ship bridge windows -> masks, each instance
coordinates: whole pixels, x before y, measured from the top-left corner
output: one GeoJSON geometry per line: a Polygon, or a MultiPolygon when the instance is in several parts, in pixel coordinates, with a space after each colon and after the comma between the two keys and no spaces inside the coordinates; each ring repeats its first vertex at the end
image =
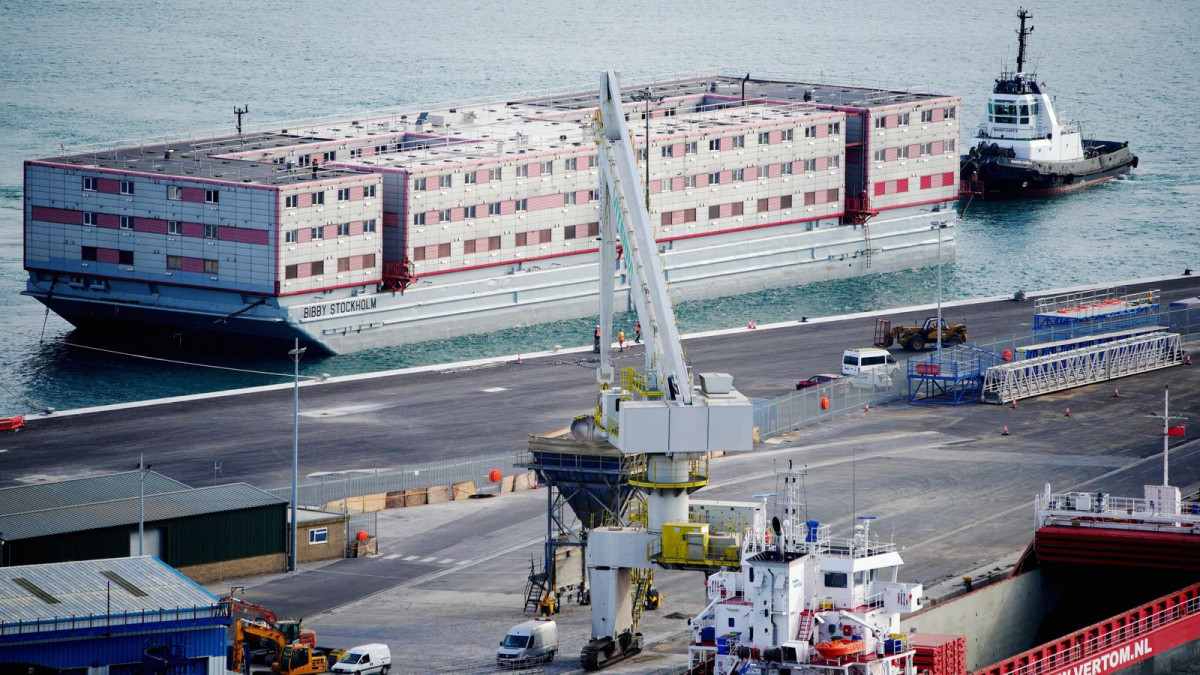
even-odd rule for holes
{"type": "Polygon", "coordinates": [[[847,588],[849,579],[847,573],[843,572],[825,572],[823,584],[825,588],[847,588]]]}
{"type": "Polygon", "coordinates": [[[999,124],[1030,124],[1030,114],[1037,115],[1037,106],[1035,102],[1032,106],[1027,103],[1018,103],[1011,101],[994,101],[989,103],[989,116],[991,122],[999,124]]]}

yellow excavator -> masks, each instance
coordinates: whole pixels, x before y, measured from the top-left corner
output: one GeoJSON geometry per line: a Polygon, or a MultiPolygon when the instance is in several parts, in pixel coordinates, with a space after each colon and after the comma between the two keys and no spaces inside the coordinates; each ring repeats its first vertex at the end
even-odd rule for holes
{"type": "Polygon", "coordinates": [[[248,672],[252,654],[265,650],[273,672],[285,675],[308,675],[327,672],[345,650],[333,650],[315,647],[315,631],[299,628],[299,621],[289,621],[273,626],[262,622],[238,618],[235,622],[235,632],[230,669],[239,672],[248,672]]]}

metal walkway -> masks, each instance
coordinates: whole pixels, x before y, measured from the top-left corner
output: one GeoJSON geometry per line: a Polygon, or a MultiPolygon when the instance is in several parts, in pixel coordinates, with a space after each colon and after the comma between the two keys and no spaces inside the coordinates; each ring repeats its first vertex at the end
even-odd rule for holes
{"type": "Polygon", "coordinates": [[[1081,336],[1153,326],[1160,322],[1161,306],[1158,301],[1161,292],[1156,289],[1129,294],[1124,287],[1114,287],[1045,297],[1035,300],[1035,312],[1033,330],[1035,338],[1044,341],[1069,339],[1081,336]]]}
{"type": "Polygon", "coordinates": [[[1148,371],[1181,364],[1184,358],[1178,334],[1162,332],[1099,344],[1079,349],[993,366],[987,370],[983,386],[983,402],[999,404],[1148,371]]]}
{"type": "Polygon", "coordinates": [[[936,352],[930,354],[927,359],[914,358],[907,361],[908,402],[913,403],[956,405],[979,400],[985,372],[992,366],[1001,362],[1001,353],[967,344],[960,344],[943,349],[940,362],[936,352]]]}

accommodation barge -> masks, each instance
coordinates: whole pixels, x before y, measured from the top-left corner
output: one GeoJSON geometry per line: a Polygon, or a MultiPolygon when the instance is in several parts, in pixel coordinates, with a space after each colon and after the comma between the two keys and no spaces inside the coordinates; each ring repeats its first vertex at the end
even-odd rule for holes
{"type": "MultiPolygon", "coordinates": [[[[29,275],[25,292],[76,326],[102,335],[165,336],[195,345],[220,336],[244,346],[248,337],[302,342],[335,354],[591,315],[598,290],[598,159],[592,139],[596,92],[577,91],[425,110],[400,111],[213,136],[66,153],[25,163],[24,263],[29,275]]],[[[631,85],[623,96],[645,92],[644,101],[625,105],[648,181],[647,198],[674,300],[699,299],[934,264],[937,258],[937,224],[955,224],[960,98],[931,93],[710,75],[631,85]]],[[[619,265],[614,269],[619,307],[632,307],[627,280],[619,265]]],[[[941,231],[947,255],[954,255],[954,228],[941,231]]]]}

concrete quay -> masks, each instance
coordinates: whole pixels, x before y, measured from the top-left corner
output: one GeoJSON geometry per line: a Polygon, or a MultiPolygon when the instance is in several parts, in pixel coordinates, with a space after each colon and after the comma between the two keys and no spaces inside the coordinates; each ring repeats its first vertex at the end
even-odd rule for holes
{"type": "MultiPolygon", "coordinates": [[[[528,434],[560,428],[595,403],[594,367],[589,346],[547,355],[483,361],[408,369],[391,374],[357,375],[301,384],[300,473],[374,469],[523,450],[528,434]]],[[[196,487],[238,480],[260,485],[290,480],[292,393],[290,384],[32,417],[23,432],[0,439],[0,487],[128,469],[140,453],[159,471],[196,487]],[[214,477],[213,462],[220,462],[222,473],[214,477]]],[[[739,390],[753,398],[770,398],[792,390],[797,380],[819,372],[839,372],[842,349],[871,344],[876,316],[890,317],[895,325],[922,320],[933,311],[928,305],[863,314],[705,333],[684,340],[693,372],[730,372],[739,390]]],[[[1034,303],[994,299],[946,302],[943,313],[949,323],[967,322],[970,340],[983,342],[1031,330],[1034,303]]],[[[1163,303],[1200,294],[1200,276],[1118,283],[1132,290],[1161,288],[1163,303]]],[[[641,347],[614,354],[617,366],[642,364],[641,347]]],[[[1058,294],[1060,289],[1029,296],[1058,294]]]]}

